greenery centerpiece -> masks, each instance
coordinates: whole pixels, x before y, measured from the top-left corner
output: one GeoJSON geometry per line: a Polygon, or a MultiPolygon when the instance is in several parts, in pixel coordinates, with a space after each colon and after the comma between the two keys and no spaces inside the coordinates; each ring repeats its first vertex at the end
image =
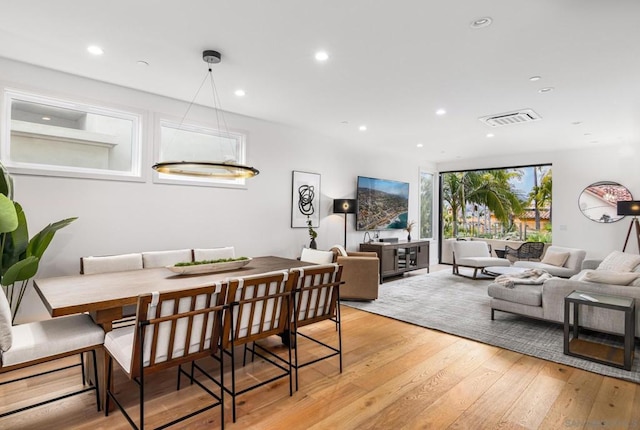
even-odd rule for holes
{"type": "Polygon", "coordinates": [[[57,231],[67,226],[77,218],[68,218],[48,225],[29,240],[26,216],[20,204],[13,200],[13,180],[4,166],[0,163],[0,250],[1,254],[0,267],[0,282],[2,289],[8,300],[12,313],[12,322],[14,322],[30,280],[37,273],[41,259],[57,231]]]}
{"type": "Polygon", "coordinates": [[[213,260],[204,260],[185,262],[179,262],[174,265],[176,267],[194,266],[197,265],[210,264],[223,263],[248,260],[248,257],[244,257],[230,258],[224,258],[213,260]]]}

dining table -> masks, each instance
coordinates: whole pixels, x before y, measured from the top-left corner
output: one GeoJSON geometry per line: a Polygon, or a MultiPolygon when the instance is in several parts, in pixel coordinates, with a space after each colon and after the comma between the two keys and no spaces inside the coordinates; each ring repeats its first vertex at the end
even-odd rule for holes
{"type": "MultiPolygon", "coordinates": [[[[178,274],[165,267],[139,269],[135,270],[94,274],[82,274],[34,279],[34,287],[51,316],[56,317],[80,313],[89,313],[95,322],[107,332],[112,330],[113,322],[123,318],[123,306],[137,304],[138,296],[153,292],[162,292],[210,286],[229,279],[308,266],[315,264],[298,260],[273,256],[253,257],[245,266],[232,270],[211,273],[191,274],[178,274]]],[[[108,356],[101,351],[102,359],[98,361],[98,371],[102,403],[104,407],[106,398],[105,381],[105,370],[108,365],[108,356]]],[[[87,360],[87,365],[91,366],[91,361],[87,360]]]]}
{"type": "Polygon", "coordinates": [[[155,292],[161,292],[209,286],[228,279],[307,266],[314,264],[294,259],[273,256],[253,257],[244,267],[228,271],[198,274],[178,274],[165,267],[140,269],[128,271],[113,272],[87,275],[83,274],[34,279],[34,287],[51,316],[56,317],[80,313],[89,313],[96,323],[102,326],[106,332],[112,330],[112,322],[121,319],[123,307],[136,304],[139,295],[155,292]]]}

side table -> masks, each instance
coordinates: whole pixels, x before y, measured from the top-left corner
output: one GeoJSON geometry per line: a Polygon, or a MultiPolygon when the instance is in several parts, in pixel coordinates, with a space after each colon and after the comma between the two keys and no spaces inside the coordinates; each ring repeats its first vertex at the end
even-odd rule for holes
{"type": "Polygon", "coordinates": [[[565,297],[564,306],[564,353],[568,355],[586,359],[603,364],[630,370],[634,359],[635,325],[635,300],[631,298],[579,291],[574,291],[565,297]],[[579,338],[579,312],[581,306],[599,307],[624,312],[625,317],[624,332],[624,348],[607,345],[579,338]],[[571,307],[573,303],[573,328],[571,337],[570,323],[571,307]]]}

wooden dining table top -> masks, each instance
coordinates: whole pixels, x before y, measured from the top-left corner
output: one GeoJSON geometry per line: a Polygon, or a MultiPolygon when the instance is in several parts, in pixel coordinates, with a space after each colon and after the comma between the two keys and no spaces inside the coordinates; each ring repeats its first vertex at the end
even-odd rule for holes
{"type": "Polygon", "coordinates": [[[113,309],[120,309],[124,306],[136,304],[139,295],[156,291],[160,292],[209,286],[226,279],[313,265],[310,263],[292,259],[271,256],[254,257],[246,266],[230,271],[204,274],[182,275],[177,274],[164,267],[86,275],[74,275],[35,279],[34,287],[52,317],[55,317],[85,312],[93,313],[113,309]]]}

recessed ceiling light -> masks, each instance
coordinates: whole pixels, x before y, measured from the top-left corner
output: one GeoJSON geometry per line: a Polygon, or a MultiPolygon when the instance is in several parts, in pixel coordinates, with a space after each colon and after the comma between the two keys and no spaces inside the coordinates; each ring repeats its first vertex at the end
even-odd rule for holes
{"type": "Polygon", "coordinates": [[[234,94],[239,97],[242,97],[246,95],[245,91],[241,89],[239,89],[235,91],[234,94]]]}
{"type": "Polygon", "coordinates": [[[320,62],[323,62],[328,60],[329,56],[327,52],[323,51],[317,51],[315,55],[315,59],[320,62]]]}
{"type": "Polygon", "coordinates": [[[538,90],[539,93],[546,93],[551,92],[555,89],[552,87],[546,87],[538,90]]]}
{"type": "Polygon", "coordinates": [[[45,121],[49,121],[52,119],[49,117],[45,116],[44,115],[41,119],[45,121]]]}
{"type": "Polygon", "coordinates": [[[490,133],[486,134],[487,139],[488,138],[491,138],[495,136],[493,133],[490,133]]]}
{"type": "Polygon", "coordinates": [[[583,123],[580,121],[575,121],[570,124],[575,125],[579,125],[583,123]]]}
{"type": "Polygon", "coordinates": [[[87,48],[87,51],[93,55],[102,55],[104,52],[102,48],[96,45],[92,45],[87,48]]]}
{"type": "Polygon", "coordinates": [[[359,130],[361,131],[365,131],[367,130],[367,126],[365,125],[361,125],[360,127],[359,125],[359,130]]]}
{"type": "Polygon", "coordinates": [[[422,148],[424,145],[421,143],[419,143],[415,146],[418,148],[422,148]]]}
{"type": "Polygon", "coordinates": [[[138,60],[137,63],[137,65],[142,66],[149,66],[149,63],[146,61],[142,60],[138,60]]]}
{"type": "Polygon", "coordinates": [[[533,76],[528,79],[531,81],[539,81],[541,78],[541,76],[533,76]]]}
{"type": "Polygon", "coordinates": [[[349,121],[345,120],[341,121],[341,124],[349,124],[349,121]]]}
{"type": "Polygon", "coordinates": [[[446,114],[446,110],[441,108],[442,109],[438,109],[435,113],[437,113],[435,114],[441,116],[446,114]]]}
{"type": "Polygon", "coordinates": [[[590,133],[584,133],[584,136],[589,136],[592,134],[590,133]]]}
{"type": "Polygon", "coordinates": [[[492,18],[490,17],[483,17],[475,20],[470,23],[470,27],[475,29],[477,28],[481,28],[490,26],[492,23],[492,18]]]}

